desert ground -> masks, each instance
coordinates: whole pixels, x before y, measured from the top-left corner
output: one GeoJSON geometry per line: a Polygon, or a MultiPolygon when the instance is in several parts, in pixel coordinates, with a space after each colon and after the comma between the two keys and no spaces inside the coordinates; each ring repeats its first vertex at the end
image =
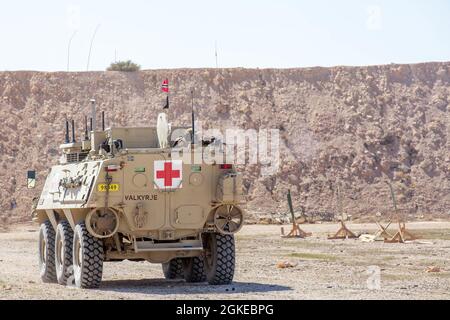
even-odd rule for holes
{"type": "MultiPolygon", "coordinates": [[[[337,224],[302,225],[302,229],[314,233],[309,239],[281,239],[280,226],[268,225],[248,225],[236,236],[237,258],[235,281],[231,286],[209,286],[205,284],[188,284],[181,280],[169,281],[164,279],[160,265],[146,262],[125,262],[105,263],[103,283],[100,288],[93,290],[84,290],[52,284],[45,284],[40,281],[37,260],[37,226],[33,224],[20,224],[0,232],[0,299],[7,299],[286,299],[450,299],[450,222],[417,222],[406,225],[422,240],[406,244],[389,244],[382,242],[363,242],[359,240],[327,240],[327,235],[339,229],[337,224]],[[380,272],[379,285],[373,285],[374,265],[380,272]],[[277,268],[279,262],[291,263],[292,268],[277,268]],[[436,272],[428,272],[433,267],[436,272]]],[[[358,233],[374,232],[378,229],[375,224],[350,224],[349,228],[358,233]]],[[[283,226],[287,231],[290,226],[283,226]]]]}

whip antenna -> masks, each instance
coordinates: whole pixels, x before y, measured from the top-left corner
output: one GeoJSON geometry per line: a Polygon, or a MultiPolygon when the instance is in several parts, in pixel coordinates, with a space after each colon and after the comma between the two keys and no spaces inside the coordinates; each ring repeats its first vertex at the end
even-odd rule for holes
{"type": "Polygon", "coordinates": [[[195,143],[195,123],[194,106],[194,89],[192,89],[191,92],[191,112],[192,130],[192,145],[196,144],[195,143]]]}

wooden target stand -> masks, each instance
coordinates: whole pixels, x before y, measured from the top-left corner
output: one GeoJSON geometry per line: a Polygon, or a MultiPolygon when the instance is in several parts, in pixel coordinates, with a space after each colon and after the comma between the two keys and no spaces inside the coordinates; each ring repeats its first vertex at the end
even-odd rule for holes
{"type": "Polygon", "coordinates": [[[345,224],[343,219],[341,219],[340,224],[341,222],[341,227],[336,233],[334,236],[329,236],[328,239],[331,240],[336,240],[343,239],[341,240],[348,239],[353,239],[358,238],[358,236],[348,229],[345,224]]]}
{"type": "Polygon", "coordinates": [[[352,239],[358,238],[358,236],[346,227],[345,220],[346,220],[344,216],[342,200],[340,188],[340,184],[338,182],[337,187],[337,193],[338,211],[341,217],[340,223],[341,225],[340,229],[336,232],[334,236],[329,236],[328,238],[329,240],[352,239]]]}
{"type": "Polygon", "coordinates": [[[287,198],[288,204],[292,219],[293,224],[292,229],[289,233],[288,235],[285,235],[283,226],[281,229],[281,237],[284,238],[306,238],[312,236],[312,233],[309,233],[303,230],[298,226],[300,225],[296,223],[294,211],[292,201],[291,195],[291,191],[289,189],[288,191],[287,198]]]}
{"type": "Polygon", "coordinates": [[[377,222],[376,223],[378,226],[380,230],[374,235],[374,239],[378,239],[381,238],[385,240],[385,239],[389,239],[393,237],[394,236],[387,231],[387,230],[391,224],[391,221],[389,221],[389,223],[385,226],[384,227],[381,223],[377,222]]]}
{"type": "Polygon", "coordinates": [[[405,243],[408,241],[413,241],[419,239],[409,231],[406,229],[406,225],[405,222],[399,221],[399,228],[396,234],[391,238],[385,239],[385,243],[405,243]]]}
{"type": "Polygon", "coordinates": [[[392,224],[390,222],[385,228],[378,223],[382,230],[380,236],[384,236],[384,243],[404,243],[408,241],[413,241],[419,239],[406,229],[406,224],[404,220],[400,215],[398,210],[396,198],[394,190],[391,183],[386,181],[390,189],[391,197],[393,202],[395,213],[398,219],[398,230],[393,236],[387,232],[387,228],[392,224]]]}

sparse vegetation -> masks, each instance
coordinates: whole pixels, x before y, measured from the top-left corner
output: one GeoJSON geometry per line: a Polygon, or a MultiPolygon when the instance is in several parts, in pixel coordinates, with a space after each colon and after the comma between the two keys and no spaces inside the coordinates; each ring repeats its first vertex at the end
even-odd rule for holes
{"type": "Polygon", "coordinates": [[[389,281],[396,282],[394,281],[400,282],[409,280],[414,279],[415,275],[409,274],[398,274],[382,273],[381,276],[381,280],[384,281],[389,281]]]}
{"type": "Polygon", "coordinates": [[[450,240],[450,231],[444,230],[429,230],[425,229],[427,230],[422,230],[414,231],[413,233],[420,238],[426,240],[450,240]]]}
{"type": "Polygon", "coordinates": [[[429,276],[433,276],[439,278],[441,278],[450,279],[450,272],[442,272],[438,273],[428,273],[429,276]]]}
{"type": "Polygon", "coordinates": [[[332,255],[323,254],[315,253],[293,253],[289,254],[289,257],[304,259],[313,260],[317,260],[332,261],[336,260],[336,257],[332,255]]]}
{"type": "Polygon", "coordinates": [[[126,60],[128,61],[120,61],[112,63],[111,63],[110,67],[108,67],[107,71],[112,71],[131,72],[135,72],[140,70],[141,66],[135,63],[130,60],[126,60]]]}

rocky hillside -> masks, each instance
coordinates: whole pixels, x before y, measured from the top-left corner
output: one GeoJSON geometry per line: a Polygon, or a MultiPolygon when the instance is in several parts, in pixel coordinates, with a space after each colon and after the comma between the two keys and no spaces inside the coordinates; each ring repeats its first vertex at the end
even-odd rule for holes
{"type": "Polygon", "coordinates": [[[307,213],[336,213],[336,181],[341,180],[344,210],[355,217],[391,213],[391,202],[386,180],[392,181],[397,194],[400,208],[408,212],[410,218],[433,215],[436,219],[450,217],[450,63],[427,63],[415,65],[390,65],[384,66],[293,69],[194,69],[146,71],[135,73],[101,72],[77,73],[0,72],[0,108],[1,112],[0,143],[0,224],[30,218],[30,200],[40,192],[49,167],[57,162],[59,155],[58,146],[63,140],[63,123],[66,118],[75,120],[79,125],[78,136],[81,136],[82,119],[89,109],[88,101],[92,96],[98,101],[99,109],[107,112],[107,125],[128,126],[155,124],[155,115],[161,108],[164,98],[160,91],[161,80],[167,77],[171,82],[171,100],[170,119],[175,124],[190,124],[190,88],[196,88],[198,117],[206,127],[269,128],[280,129],[281,161],[279,170],[274,176],[262,177],[258,165],[246,166],[244,173],[249,213],[262,217],[286,212],[286,189],[291,188],[296,207],[303,206],[307,213]],[[30,191],[26,189],[26,172],[32,168],[38,172],[37,189],[30,191]]]}

